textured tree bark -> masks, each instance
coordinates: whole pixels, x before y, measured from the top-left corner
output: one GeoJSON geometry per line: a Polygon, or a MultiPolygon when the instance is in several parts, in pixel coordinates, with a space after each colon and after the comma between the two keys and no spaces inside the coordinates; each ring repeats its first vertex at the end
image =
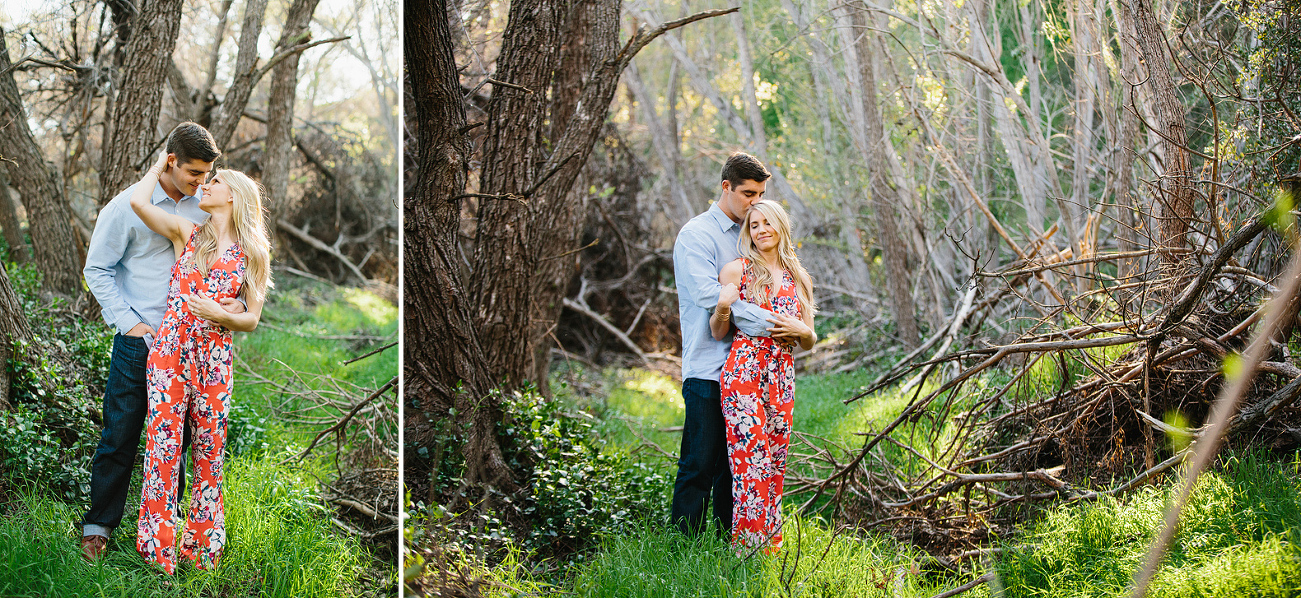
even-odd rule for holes
{"type": "Polygon", "coordinates": [[[249,0],[245,5],[243,18],[240,30],[240,38],[233,79],[213,118],[209,128],[219,148],[223,148],[228,145],[242,116],[253,88],[257,82],[256,78],[258,58],[257,42],[261,31],[268,0],[249,0]]]}
{"type": "MultiPolygon", "coordinates": [[[[28,320],[4,268],[0,266],[0,359],[7,361],[14,356],[14,344],[19,342],[31,343],[33,339],[28,320]]],[[[12,407],[10,387],[11,379],[9,367],[0,368],[0,412],[7,411],[12,407]]],[[[39,353],[42,349],[34,346],[33,351],[25,351],[24,354],[39,353]]]]}
{"type": "Polygon", "coordinates": [[[461,277],[456,235],[460,220],[460,202],[454,199],[464,192],[472,149],[464,129],[466,118],[454,59],[445,2],[420,3],[406,7],[405,57],[409,79],[421,84],[409,86],[416,125],[418,171],[412,191],[404,199],[404,234],[413,242],[404,243],[404,277],[414,283],[404,285],[404,328],[407,339],[438,339],[438,342],[404,342],[404,393],[410,408],[405,424],[413,443],[426,443],[435,420],[452,418],[467,432],[463,452],[468,467],[465,478],[472,484],[482,483],[501,487],[512,483],[496,439],[495,426],[502,414],[492,401],[482,400],[494,386],[472,318],[472,306],[461,277]]]}
{"type": "Polygon", "coordinates": [[[1192,183],[1191,156],[1188,150],[1184,111],[1177,97],[1169,66],[1172,59],[1168,53],[1163,29],[1153,13],[1148,0],[1133,0],[1131,6],[1138,45],[1142,52],[1142,60],[1146,67],[1146,81],[1150,82],[1155,122],[1151,124],[1159,130],[1165,155],[1165,171],[1161,181],[1158,205],[1158,227],[1156,243],[1161,250],[1162,260],[1166,265],[1176,265],[1187,259],[1190,254],[1167,250],[1187,248],[1186,236],[1193,217],[1194,190],[1192,183]]]}
{"type": "Polygon", "coordinates": [[[103,206],[132,182],[158,141],[157,127],[168,67],[179,29],[183,0],[143,0],[137,17],[132,20],[130,40],[121,58],[109,136],[104,146],[104,155],[100,176],[99,206],[103,206]]]}
{"type": "MultiPolygon", "coordinates": [[[[267,132],[262,183],[266,190],[267,208],[272,216],[270,222],[277,220],[288,205],[288,184],[291,167],[295,161],[292,126],[300,53],[292,53],[273,67],[268,102],[267,132]]],[[[277,52],[284,51],[310,39],[308,27],[319,0],[294,0],[287,13],[281,36],[276,47],[277,52]]]]}
{"type": "Polygon", "coordinates": [[[209,54],[208,64],[204,81],[196,91],[188,111],[190,120],[202,123],[202,119],[208,103],[207,99],[216,80],[220,51],[228,21],[229,12],[233,4],[233,0],[223,0],[222,5],[218,12],[219,20],[215,31],[213,44],[209,54]]]}
{"type": "Polygon", "coordinates": [[[0,168],[0,228],[2,228],[8,250],[8,260],[21,264],[27,262],[29,258],[24,237],[14,201],[11,195],[7,176],[4,169],[0,168]]]}
{"type": "MultiPolygon", "coordinates": [[[[27,118],[17,86],[11,70],[0,76],[0,153],[5,159],[2,164],[14,189],[18,191],[26,209],[32,238],[35,263],[44,275],[43,284],[45,288],[74,297],[81,293],[81,268],[69,208],[64,199],[57,175],[46,163],[28,128],[27,118]]],[[[0,29],[0,72],[9,69],[11,63],[3,35],[0,29]]]]}
{"type": "MultiPolygon", "coordinates": [[[[1091,0],[1074,0],[1075,4],[1071,13],[1072,39],[1074,63],[1073,75],[1074,95],[1074,114],[1071,200],[1066,203],[1067,213],[1062,215],[1064,221],[1069,218],[1069,230],[1077,229],[1086,223],[1082,215],[1091,212],[1091,195],[1090,190],[1093,178],[1089,173],[1089,165],[1096,163],[1095,150],[1098,135],[1094,125],[1095,108],[1097,104],[1096,93],[1092,86],[1095,79],[1092,56],[1099,51],[1096,43],[1097,25],[1092,11],[1091,0]]],[[[1084,254],[1085,247],[1075,247],[1075,255],[1081,258],[1084,254]]],[[[1083,239],[1073,239],[1074,243],[1083,239]]]]}
{"type": "Polygon", "coordinates": [[[871,48],[876,34],[869,26],[866,10],[853,10],[852,17],[855,35],[854,44],[862,88],[860,95],[863,115],[861,125],[864,130],[866,155],[872,190],[872,207],[884,256],[887,283],[894,308],[894,317],[901,342],[909,351],[918,345],[919,335],[911,293],[912,285],[907,265],[907,247],[899,232],[895,209],[906,210],[895,187],[891,184],[890,167],[885,156],[884,126],[878,103],[876,76],[871,48]]]}
{"type": "MultiPolygon", "coordinates": [[[[1137,95],[1139,49],[1129,3],[1124,1],[1111,0],[1112,13],[1115,21],[1121,62],[1119,126],[1119,138],[1113,160],[1115,187],[1113,193],[1117,206],[1119,230],[1119,251],[1128,252],[1143,248],[1138,241],[1138,229],[1140,220],[1136,215],[1137,204],[1134,200],[1134,186],[1133,165],[1136,158],[1134,150],[1139,130],[1138,111],[1139,107],[1137,95]]],[[[1121,260],[1118,265],[1120,277],[1125,280],[1139,271],[1141,260],[1137,258],[1121,260]]]]}

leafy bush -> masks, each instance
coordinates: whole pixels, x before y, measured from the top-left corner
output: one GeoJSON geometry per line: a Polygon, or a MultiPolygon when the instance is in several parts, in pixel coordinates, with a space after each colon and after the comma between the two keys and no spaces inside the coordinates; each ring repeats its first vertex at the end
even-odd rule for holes
{"type": "MultiPolygon", "coordinates": [[[[506,552],[517,549],[561,560],[582,559],[584,550],[595,545],[600,537],[625,533],[666,508],[668,478],[599,437],[589,414],[568,412],[568,403],[546,399],[529,387],[506,396],[496,395],[506,414],[498,429],[508,466],[523,477],[524,499],[503,497],[502,502],[513,507],[509,513],[480,509],[451,514],[439,505],[426,505],[420,500],[411,505],[408,541],[416,545],[432,542],[447,546],[462,546],[506,552]],[[437,538],[429,537],[423,525],[436,529],[437,538]],[[524,531],[512,534],[511,528],[524,531]]],[[[435,470],[436,490],[444,494],[458,489],[465,465],[458,448],[463,440],[454,425],[441,428],[433,453],[426,446],[415,452],[415,458],[429,460],[435,470]]]]}
{"type": "MultiPolygon", "coordinates": [[[[89,493],[90,468],[98,439],[99,425],[90,418],[96,404],[90,390],[77,376],[68,374],[63,367],[44,359],[38,365],[11,359],[8,365],[11,382],[11,401],[15,408],[0,419],[0,469],[10,476],[45,486],[71,500],[79,500],[89,493]]],[[[14,353],[21,354],[26,348],[17,345],[14,353]]]]}
{"type": "Polygon", "coordinates": [[[555,555],[562,555],[579,550],[600,536],[627,533],[639,522],[662,510],[668,502],[665,490],[669,487],[664,476],[625,454],[607,449],[606,443],[593,432],[594,421],[584,413],[572,414],[564,412],[562,402],[547,400],[529,388],[507,398],[504,403],[508,415],[501,432],[511,440],[514,451],[509,457],[518,471],[521,466],[530,468],[529,497],[520,510],[532,523],[525,540],[526,547],[555,555]]]}
{"type": "Polygon", "coordinates": [[[228,428],[225,450],[230,457],[234,457],[249,454],[255,454],[269,448],[271,444],[267,441],[268,419],[260,415],[256,409],[242,402],[233,402],[228,415],[228,428]]]}
{"type": "MultiPolygon", "coordinates": [[[[15,409],[0,418],[0,474],[45,487],[70,500],[81,500],[89,491],[90,468],[99,437],[100,424],[95,420],[111,357],[113,330],[100,323],[86,321],[68,311],[64,297],[40,294],[41,274],[34,264],[8,264],[7,272],[34,334],[33,345],[56,348],[71,359],[71,363],[56,363],[43,354],[39,364],[12,358],[5,365],[11,380],[10,399],[15,409]]],[[[34,354],[27,347],[17,345],[13,352],[14,357],[34,354]]]]}

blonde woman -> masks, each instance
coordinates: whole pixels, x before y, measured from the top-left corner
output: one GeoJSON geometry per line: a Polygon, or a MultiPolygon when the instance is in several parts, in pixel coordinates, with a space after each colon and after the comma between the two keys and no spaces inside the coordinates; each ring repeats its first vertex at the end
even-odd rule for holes
{"type": "Polygon", "coordinates": [[[723,266],[719,280],[723,288],[709,326],[715,339],[725,339],[730,330],[731,307],[739,298],[771,311],[771,337],[753,337],[737,329],[721,375],[722,409],[725,421],[733,492],[733,543],[740,554],[763,546],[770,554],[781,547],[781,499],[792,420],[794,393],[793,347],[797,344],[807,351],[817,341],[813,326],[814,306],[810,274],[801,266],[793,247],[789,217],[779,203],[762,199],[750,208],[743,219],[738,244],[740,258],[723,266]]]}
{"type": "Polygon", "coordinates": [[[146,561],[159,565],[169,574],[174,573],[178,556],[176,509],[181,494],[178,484],[184,430],[190,427],[194,467],[190,506],[178,552],[201,568],[215,568],[226,542],[222,487],[227,418],[231,404],[233,331],[252,331],[257,326],[268,289],[272,286],[269,274],[269,244],[258,185],[239,171],[221,170],[203,187],[199,205],[210,217],[200,225],[158,208],[149,199],[159,175],[176,166],[174,156],[163,154],[130,196],[132,209],[151,230],[171,240],[177,259],[172,268],[166,313],[151,347],[147,364],[148,404],[143,488],[138,527],[137,550],[146,561]],[[248,311],[235,315],[221,308],[219,301],[242,296],[248,311]]]}

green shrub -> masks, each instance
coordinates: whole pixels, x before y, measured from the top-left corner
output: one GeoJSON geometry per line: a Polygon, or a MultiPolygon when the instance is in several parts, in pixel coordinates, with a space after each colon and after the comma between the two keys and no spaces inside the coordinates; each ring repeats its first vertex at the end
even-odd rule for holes
{"type": "MultiPolygon", "coordinates": [[[[96,401],[87,385],[74,374],[70,375],[64,368],[43,358],[41,362],[34,364],[11,359],[8,364],[13,411],[0,417],[0,473],[43,486],[70,500],[79,500],[89,493],[90,468],[98,441],[100,427],[91,417],[96,401]]],[[[25,347],[15,346],[15,354],[23,354],[25,347]]]]}
{"type": "Polygon", "coordinates": [[[501,431],[515,449],[509,457],[517,471],[522,466],[530,470],[528,498],[520,511],[531,523],[524,546],[547,554],[564,555],[581,549],[600,536],[623,533],[632,530],[634,523],[662,510],[666,503],[667,478],[622,452],[607,449],[606,443],[593,432],[594,420],[584,413],[566,413],[562,403],[548,400],[530,389],[510,395],[503,402],[508,415],[501,431]]]}

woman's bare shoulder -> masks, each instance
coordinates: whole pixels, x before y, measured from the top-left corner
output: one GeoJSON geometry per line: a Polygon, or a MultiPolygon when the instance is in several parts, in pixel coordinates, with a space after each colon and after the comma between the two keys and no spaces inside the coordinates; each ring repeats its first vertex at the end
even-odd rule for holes
{"type": "Polygon", "coordinates": [[[720,271],[719,277],[719,281],[725,284],[729,282],[734,283],[738,282],[741,278],[744,266],[744,258],[738,258],[724,265],[720,271]]]}

